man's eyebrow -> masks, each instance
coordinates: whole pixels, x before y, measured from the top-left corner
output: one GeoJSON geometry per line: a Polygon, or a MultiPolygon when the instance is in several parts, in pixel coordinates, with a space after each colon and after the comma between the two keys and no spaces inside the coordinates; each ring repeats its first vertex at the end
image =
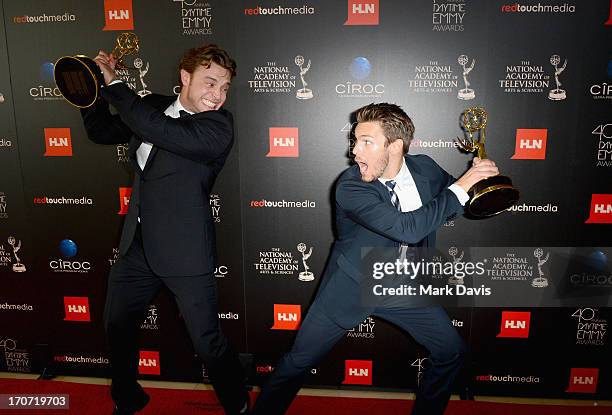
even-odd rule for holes
{"type": "MultiPolygon", "coordinates": [[[[220,80],[216,78],[213,76],[207,75],[206,74],[205,79],[208,79],[218,83],[219,81],[220,80]]],[[[229,86],[230,84],[231,86],[231,82],[229,80],[226,84],[229,86]]]]}

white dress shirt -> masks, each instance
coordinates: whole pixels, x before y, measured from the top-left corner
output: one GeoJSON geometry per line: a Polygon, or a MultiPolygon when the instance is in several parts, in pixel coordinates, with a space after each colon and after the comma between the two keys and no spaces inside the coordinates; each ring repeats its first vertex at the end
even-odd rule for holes
{"type": "MultiPolygon", "coordinates": [[[[413,211],[423,206],[415,181],[404,160],[400,170],[396,176],[392,179],[387,179],[379,178],[378,180],[386,187],[386,182],[392,180],[396,182],[394,190],[397,194],[402,212],[406,212],[413,211]]],[[[453,184],[448,187],[457,197],[462,207],[469,200],[469,196],[458,184],[453,184]]]]}

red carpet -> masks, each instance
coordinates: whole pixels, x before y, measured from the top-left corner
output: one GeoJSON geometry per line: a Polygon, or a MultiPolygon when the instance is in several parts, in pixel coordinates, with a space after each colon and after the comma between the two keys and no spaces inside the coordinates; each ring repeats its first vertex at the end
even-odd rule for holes
{"type": "MultiPolygon", "coordinates": [[[[52,381],[44,381],[5,379],[0,379],[0,394],[23,394],[27,393],[50,394],[70,394],[70,410],[0,410],[0,414],[16,415],[21,414],[42,414],[46,415],[61,414],[96,415],[111,414],[113,406],[109,393],[109,388],[105,386],[52,381]]],[[[298,396],[287,415],[408,415],[413,401],[394,399],[349,398],[298,396]]],[[[223,415],[212,391],[198,391],[154,388],[145,388],[151,397],[151,402],[139,415],[223,415]]],[[[451,401],[445,415],[612,415],[612,407],[571,406],[512,404],[465,401],[451,401]]]]}

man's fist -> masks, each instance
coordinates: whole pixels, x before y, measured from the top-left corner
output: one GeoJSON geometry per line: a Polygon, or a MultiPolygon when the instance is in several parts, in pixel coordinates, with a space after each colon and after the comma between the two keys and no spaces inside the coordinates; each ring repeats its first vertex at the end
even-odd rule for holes
{"type": "Polygon", "coordinates": [[[457,180],[456,184],[462,187],[466,192],[473,186],[480,181],[499,174],[499,171],[495,164],[492,160],[486,159],[483,160],[477,157],[475,157],[472,162],[472,167],[463,175],[457,180]]]}
{"type": "Polygon", "coordinates": [[[101,70],[102,71],[105,83],[107,85],[117,78],[115,73],[116,59],[112,54],[107,54],[104,50],[100,50],[97,56],[93,59],[101,70]]]}

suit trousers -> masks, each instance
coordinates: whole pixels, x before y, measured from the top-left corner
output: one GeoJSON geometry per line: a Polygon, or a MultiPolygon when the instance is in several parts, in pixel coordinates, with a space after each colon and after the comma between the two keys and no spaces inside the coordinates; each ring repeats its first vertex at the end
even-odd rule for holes
{"type": "Polygon", "coordinates": [[[104,321],[111,352],[112,397],[118,405],[131,406],[143,392],[137,382],[139,357],[138,346],[138,337],[139,327],[146,318],[148,306],[164,284],[173,293],[185,322],[196,352],[206,367],[218,398],[227,414],[238,413],[245,401],[247,393],[244,387],[244,371],[235,352],[230,349],[226,338],[220,330],[218,315],[216,282],[213,274],[190,276],[160,276],[153,273],[147,262],[143,248],[139,224],[134,239],[128,251],[113,266],[109,276],[104,316],[104,321]]]}
{"type": "MultiPolygon", "coordinates": [[[[448,316],[441,306],[432,307],[404,308],[391,309],[387,308],[376,308],[372,315],[387,320],[410,334],[420,344],[427,348],[430,353],[428,366],[420,383],[412,415],[436,415],[443,414],[449,400],[452,385],[462,366],[466,350],[466,345],[453,326],[448,316]]],[[[263,388],[253,409],[253,415],[280,415],[286,412],[298,391],[307,372],[319,363],[336,343],[345,335],[347,330],[335,323],[315,301],[302,324],[291,351],[281,359],[272,375],[263,388]]]]}

